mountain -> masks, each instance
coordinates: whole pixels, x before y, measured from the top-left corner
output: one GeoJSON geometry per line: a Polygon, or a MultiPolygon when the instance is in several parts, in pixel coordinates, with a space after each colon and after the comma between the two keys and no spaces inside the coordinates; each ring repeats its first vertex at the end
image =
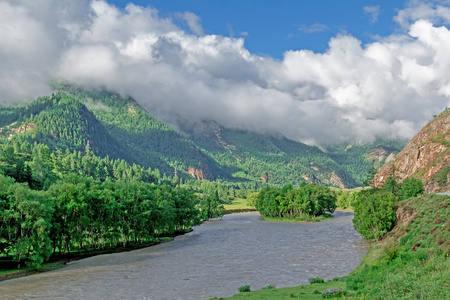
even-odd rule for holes
{"type": "Polygon", "coordinates": [[[222,164],[234,168],[233,177],[254,181],[256,180],[275,185],[283,185],[289,182],[294,183],[299,183],[303,181],[314,182],[343,187],[357,185],[354,179],[345,172],[342,167],[335,162],[317,147],[295,142],[282,136],[266,135],[257,134],[249,131],[225,128],[213,122],[205,122],[201,131],[187,132],[188,136],[201,148],[203,152],[222,164]]]}
{"type": "Polygon", "coordinates": [[[106,91],[96,90],[87,90],[60,82],[54,84],[55,95],[40,98],[27,106],[12,108],[0,108],[0,138],[22,138],[47,144],[52,150],[57,148],[82,151],[88,147],[100,156],[126,160],[130,164],[136,163],[146,168],[158,169],[162,173],[172,175],[175,171],[179,177],[186,178],[204,179],[249,184],[254,187],[265,185],[281,186],[290,183],[297,187],[303,181],[341,187],[359,187],[375,161],[382,165],[390,155],[403,147],[402,143],[384,142],[380,141],[370,145],[355,144],[342,146],[333,146],[323,149],[290,140],[283,136],[270,134],[263,135],[248,131],[226,128],[212,121],[206,121],[200,124],[181,125],[178,132],[143,109],[134,99],[106,91]]]}
{"type": "Polygon", "coordinates": [[[393,175],[401,181],[409,177],[419,178],[425,182],[425,193],[442,192],[450,192],[450,109],[447,109],[440,114],[422,128],[420,132],[410,141],[402,151],[395,156],[394,160],[387,164],[375,175],[374,182],[375,186],[381,185],[389,176],[393,175]]]}
{"type": "Polygon", "coordinates": [[[406,145],[406,141],[388,141],[378,140],[373,143],[367,144],[355,143],[340,145],[332,145],[325,148],[327,155],[343,168],[343,170],[357,182],[358,186],[361,186],[366,179],[371,167],[375,168],[377,170],[393,159],[396,153],[397,153],[406,145]]]}

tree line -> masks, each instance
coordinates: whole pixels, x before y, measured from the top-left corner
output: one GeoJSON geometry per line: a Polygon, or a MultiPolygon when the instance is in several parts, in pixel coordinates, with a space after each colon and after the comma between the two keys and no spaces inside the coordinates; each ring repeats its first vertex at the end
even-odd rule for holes
{"type": "Polygon", "coordinates": [[[203,220],[223,216],[223,210],[216,192],[210,189],[207,193],[200,192],[174,178],[162,176],[158,170],[145,169],[135,164],[131,166],[124,161],[97,157],[87,147],[85,153],[58,150],[52,153],[46,145],[16,140],[2,140],[0,144],[0,255],[12,257],[19,265],[24,262],[32,267],[38,267],[52,255],[62,255],[70,253],[153,242],[157,236],[186,231],[203,220]]]}
{"type": "Polygon", "coordinates": [[[336,208],[336,197],[333,191],[332,191],[327,187],[316,184],[309,184],[303,183],[298,189],[294,189],[290,184],[285,186],[282,188],[273,188],[269,187],[262,189],[256,199],[255,208],[259,211],[261,215],[269,217],[285,217],[290,218],[310,216],[316,216],[323,215],[326,211],[333,213],[336,208]]]}

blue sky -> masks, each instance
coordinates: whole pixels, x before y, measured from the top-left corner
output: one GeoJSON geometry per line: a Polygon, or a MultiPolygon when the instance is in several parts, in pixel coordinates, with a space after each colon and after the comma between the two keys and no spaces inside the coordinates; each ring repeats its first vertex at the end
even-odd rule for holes
{"type": "MultiPolygon", "coordinates": [[[[403,7],[404,1],[330,0],[307,1],[291,0],[276,1],[272,0],[191,0],[187,1],[163,0],[135,0],[131,3],[142,6],[149,6],[157,9],[161,17],[173,17],[175,13],[188,11],[196,14],[199,18],[205,34],[213,34],[245,38],[245,46],[250,52],[261,55],[268,55],[275,58],[281,59],[284,51],[306,49],[316,52],[324,52],[328,47],[329,39],[340,33],[351,34],[360,40],[363,44],[372,42],[379,37],[387,36],[398,30],[399,26],[394,20],[397,11],[403,7]]],[[[115,0],[107,1],[122,9],[131,1],[115,0]]],[[[181,21],[178,25],[187,29],[181,21]]]]}

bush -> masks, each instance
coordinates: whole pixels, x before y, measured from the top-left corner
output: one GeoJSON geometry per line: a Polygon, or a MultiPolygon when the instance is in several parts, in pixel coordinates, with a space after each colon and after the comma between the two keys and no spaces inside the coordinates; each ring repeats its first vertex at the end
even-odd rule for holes
{"type": "Polygon", "coordinates": [[[414,178],[407,178],[402,182],[401,187],[401,197],[402,199],[406,199],[418,196],[424,192],[424,186],[422,181],[418,179],[414,178]]]}
{"type": "Polygon", "coordinates": [[[241,292],[250,292],[250,285],[246,285],[239,287],[238,291],[241,292]]]}
{"type": "Polygon", "coordinates": [[[324,283],[325,282],[323,278],[319,277],[312,277],[314,278],[309,278],[308,280],[310,284],[324,283]]]}
{"type": "Polygon", "coordinates": [[[270,285],[267,286],[262,288],[263,289],[275,289],[275,285],[270,284],[270,285]]]}

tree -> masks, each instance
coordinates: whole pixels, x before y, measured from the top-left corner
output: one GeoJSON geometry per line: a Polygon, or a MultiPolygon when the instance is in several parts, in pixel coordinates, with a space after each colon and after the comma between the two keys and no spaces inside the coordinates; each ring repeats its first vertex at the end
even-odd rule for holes
{"type": "Polygon", "coordinates": [[[1,213],[0,218],[2,222],[2,239],[5,239],[8,246],[6,250],[14,255],[14,259],[18,264],[19,269],[22,261],[26,260],[26,264],[35,268],[39,267],[43,262],[49,258],[52,252],[51,241],[49,236],[53,211],[53,206],[49,200],[41,192],[30,190],[26,184],[15,183],[9,187],[8,196],[8,205],[1,213]]]}
{"type": "Polygon", "coordinates": [[[203,220],[208,220],[214,218],[222,217],[224,214],[224,207],[219,202],[219,200],[217,196],[205,196],[200,198],[199,206],[201,215],[203,220]]]}
{"type": "Polygon", "coordinates": [[[365,190],[358,193],[354,205],[355,214],[353,220],[355,230],[357,231],[368,240],[379,239],[395,226],[396,220],[395,208],[398,198],[391,192],[383,190],[371,189],[373,190],[365,190]]]}
{"type": "Polygon", "coordinates": [[[373,180],[377,172],[377,170],[373,165],[370,170],[368,172],[366,178],[363,182],[363,185],[366,186],[373,186],[373,180]]]}

